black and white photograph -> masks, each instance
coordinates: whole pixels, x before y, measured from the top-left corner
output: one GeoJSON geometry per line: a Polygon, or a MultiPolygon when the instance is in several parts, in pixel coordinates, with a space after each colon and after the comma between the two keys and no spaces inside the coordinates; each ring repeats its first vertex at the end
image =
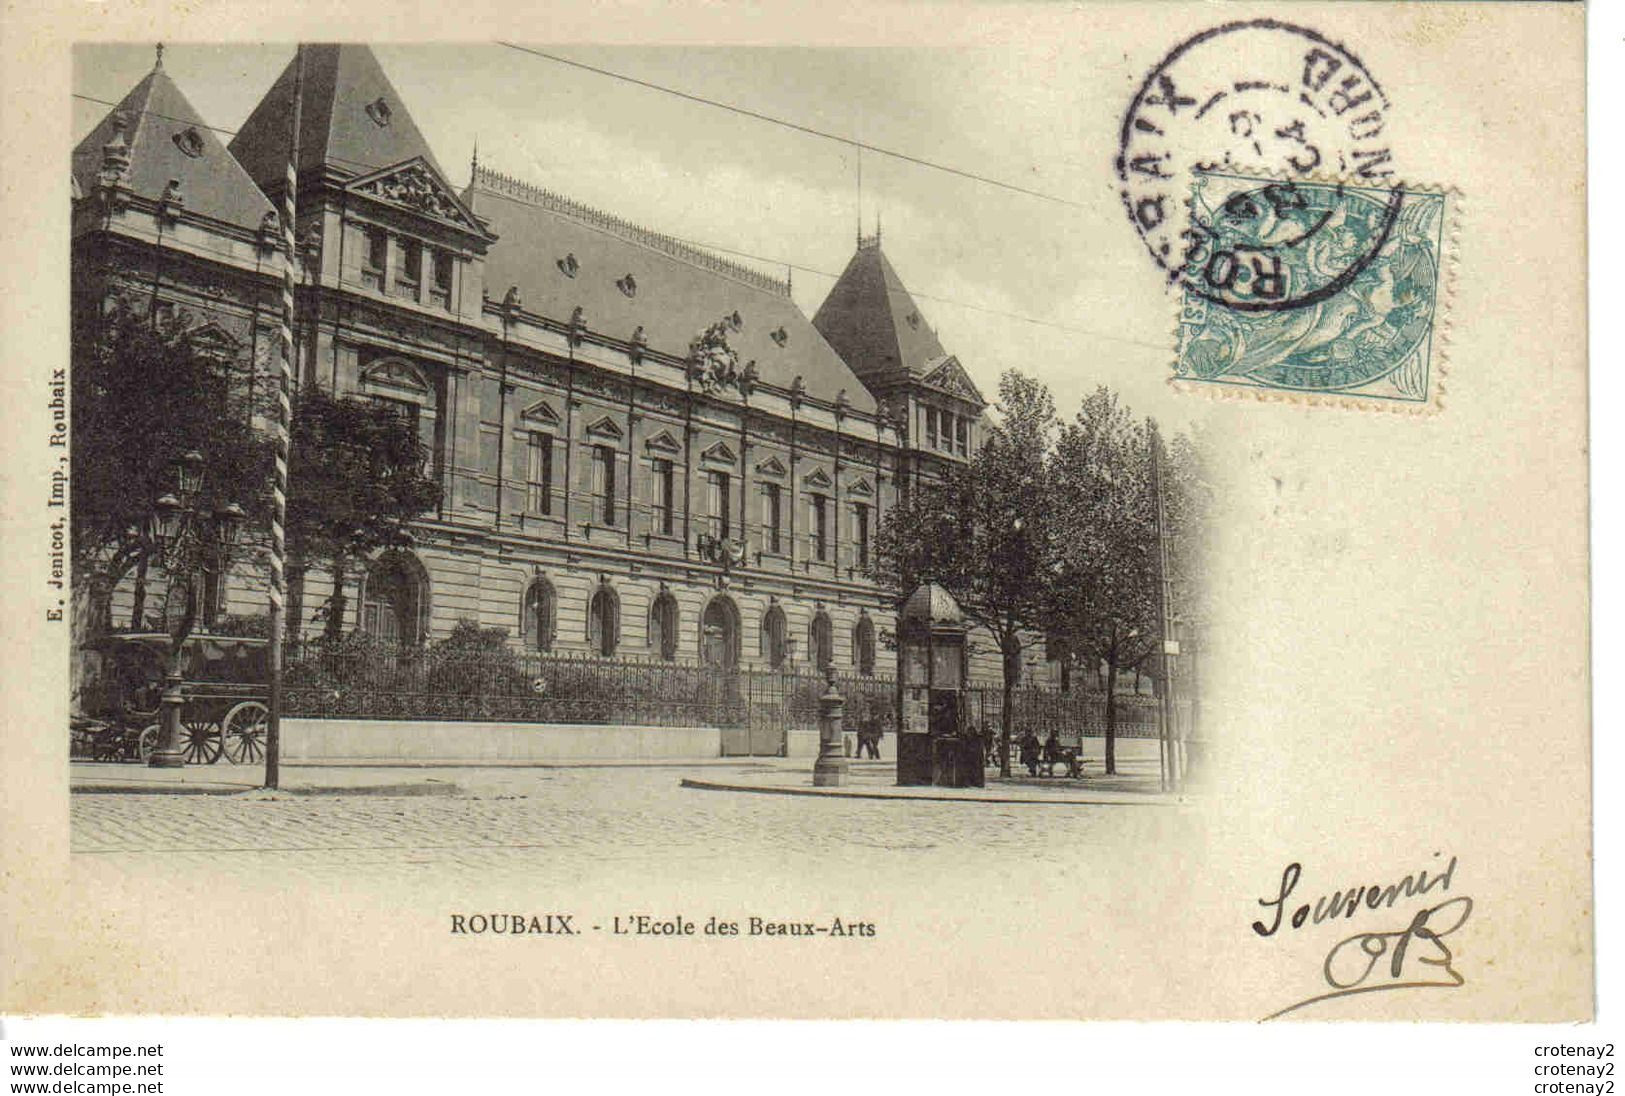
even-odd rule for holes
{"type": "Polygon", "coordinates": [[[49,307],[25,344],[7,312],[18,460],[10,493],[28,626],[11,640],[28,701],[5,771],[11,884],[4,1007],[22,1015],[679,1019],[1570,1022],[1594,1019],[1586,301],[1585,9],[1582,5],[1128,3],[1052,7],[937,5],[730,24],[719,7],[633,29],[629,9],[562,13],[556,28],[341,23],[325,33],[254,17],[115,23],[56,37],[34,164],[50,230],[8,229],[49,307]],[[1539,67],[1499,60],[1537,36],[1554,51],[1539,67]]]}

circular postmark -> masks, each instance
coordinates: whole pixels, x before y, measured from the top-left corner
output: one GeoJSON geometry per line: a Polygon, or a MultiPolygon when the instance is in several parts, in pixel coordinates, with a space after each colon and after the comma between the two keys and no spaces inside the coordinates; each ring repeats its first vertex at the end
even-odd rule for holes
{"type": "MultiPolygon", "coordinates": [[[[1290,190],[1268,190],[1272,180],[1332,177],[1376,187],[1392,175],[1392,154],[1383,138],[1389,104],[1384,91],[1353,52],[1311,29],[1272,19],[1231,22],[1196,34],[1175,47],[1148,73],[1124,115],[1116,164],[1126,213],[1156,263],[1188,291],[1213,302],[1247,312],[1303,307],[1341,291],[1380,250],[1386,231],[1368,235],[1366,252],[1341,256],[1344,265],[1332,271],[1315,266],[1312,279],[1292,285],[1277,277],[1272,255],[1224,248],[1212,225],[1195,222],[1187,212],[1201,175],[1256,176],[1236,211],[1245,212],[1245,201],[1276,206],[1293,200],[1290,190]],[[1212,257],[1228,249],[1229,260],[1212,257]]],[[[1399,200],[1397,191],[1388,213],[1390,224],[1399,200]]]]}

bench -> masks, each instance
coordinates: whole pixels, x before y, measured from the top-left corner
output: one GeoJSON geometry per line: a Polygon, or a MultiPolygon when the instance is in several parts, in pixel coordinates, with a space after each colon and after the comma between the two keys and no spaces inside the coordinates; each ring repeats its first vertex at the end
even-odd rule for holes
{"type": "Polygon", "coordinates": [[[1080,752],[1077,748],[1062,747],[1055,758],[1039,761],[1039,775],[1053,777],[1058,767],[1064,767],[1064,776],[1079,780],[1084,775],[1080,752]]]}

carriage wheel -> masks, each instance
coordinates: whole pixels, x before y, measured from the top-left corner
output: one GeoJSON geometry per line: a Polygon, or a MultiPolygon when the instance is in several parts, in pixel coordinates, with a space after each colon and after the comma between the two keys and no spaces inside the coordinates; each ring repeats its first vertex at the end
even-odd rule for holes
{"type": "Polygon", "coordinates": [[[232,708],[221,722],[224,755],[229,762],[237,764],[258,762],[264,758],[268,719],[268,708],[258,701],[245,701],[232,708]]]}
{"type": "Polygon", "coordinates": [[[220,725],[215,721],[199,716],[183,716],[180,739],[180,749],[186,762],[196,764],[212,764],[219,760],[221,753],[221,736],[220,725]]]}
{"type": "Polygon", "coordinates": [[[160,735],[160,726],[156,722],[144,728],[140,733],[137,740],[137,756],[141,763],[145,764],[157,747],[160,735]]]}

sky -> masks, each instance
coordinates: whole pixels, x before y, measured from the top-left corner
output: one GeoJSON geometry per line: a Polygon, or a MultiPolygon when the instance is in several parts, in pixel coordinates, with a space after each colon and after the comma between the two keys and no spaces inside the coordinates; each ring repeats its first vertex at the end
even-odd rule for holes
{"type": "MultiPolygon", "coordinates": [[[[1124,216],[1112,167],[1119,118],[1149,62],[1097,50],[1034,42],[971,48],[544,47],[551,53],[1065,199],[1049,201],[866,151],[859,160],[852,147],[494,45],[375,46],[379,60],[455,186],[465,185],[476,140],[481,163],[661,232],[770,261],[739,260],[780,276],[792,265],[795,301],[811,317],[852,254],[857,233],[882,229],[884,250],[947,350],[957,356],[991,401],[1002,371],[1017,368],[1050,384],[1064,417],[1098,384],[1116,388],[1131,407],[1180,428],[1203,413],[1203,401],[1171,395],[1166,385],[1176,304],[1124,216]]],[[[292,44],[212,46],[182,43],[166,47],[164,68],[210,125],[231,131],[239,126],[293,55],[292,44]]],[[[116,102],[153,66],[153,44],[79,46],[75,53],[74,94],[116,102]]],[[[110,108],[74,98],[71,113],[76,143],[110,108]]]]}

